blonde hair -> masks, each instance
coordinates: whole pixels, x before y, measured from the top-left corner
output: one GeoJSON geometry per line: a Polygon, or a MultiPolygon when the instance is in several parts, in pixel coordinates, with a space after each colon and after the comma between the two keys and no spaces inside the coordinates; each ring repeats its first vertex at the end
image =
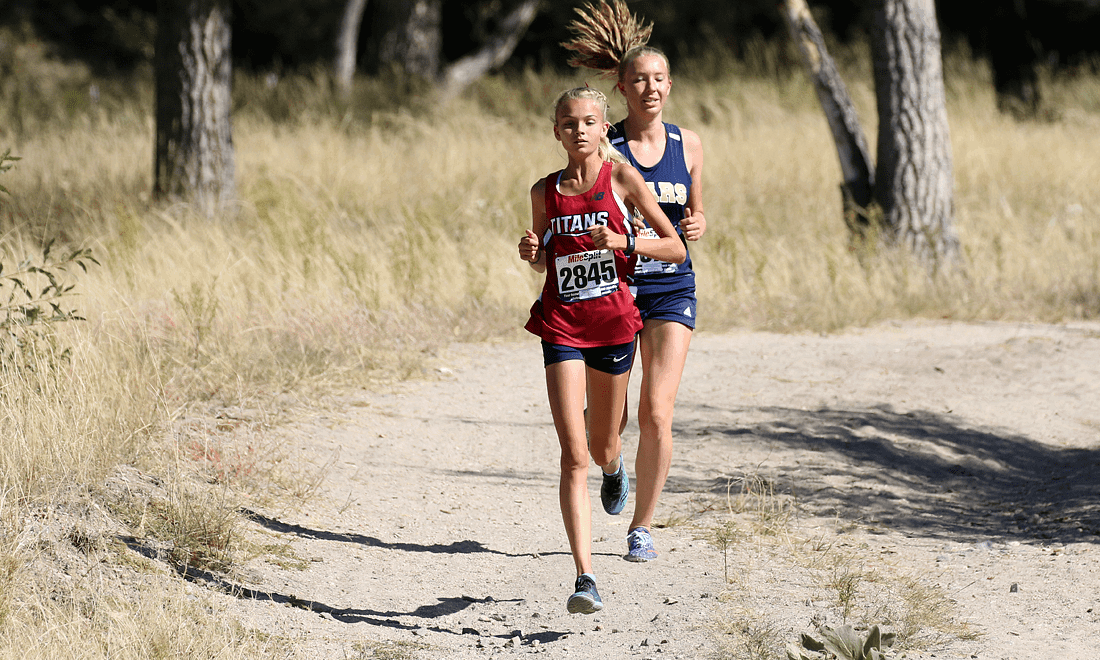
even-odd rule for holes
{"type": "MultiPolygon", "coordinates": [[[[596,102],[601,114],[601,118],[606,122],[608,114],[608,106],[606,94],[596,89],[586,86],[569,89],[560,94],[554,105],[554,112],[553,123],[557,123],[558,114],[565,103],[572,100],[590,100],[596,102]]],[[[605,134],[601,139],[597,152],[602,160],[623,163],[629,162],[610,143],[605,134]]]]}
{"type": "Polygon", "coordinates": [[[660,58],[665,63],[666,69],[671,77],[671,69],[669,61],[667,57],[661,50],[654,47],[643,45],[631,49],[625,53],[618,64],[617,71],[618,81],[622,82],[625,73],[628,67],[637,59],[644,56],[655,56],[660,58]]]}
{"type": "Polygon", "coordinates": [[[630,14],[623,0],[612,0],[601,4],[588,3],[574,10],[580,16],[567,26],[574,35],[574,39],[559,44],[575,54],[567,61],[571,66],[588,68],[600,71],[606,76],[616,75],[621,82],[627,67],[637,58],[647,55],[659,56],[670,70],[669,60],[666,55],[658,49],[646,45],[651,35],[653,23],[646,25],[635,15],[630,14]]]}

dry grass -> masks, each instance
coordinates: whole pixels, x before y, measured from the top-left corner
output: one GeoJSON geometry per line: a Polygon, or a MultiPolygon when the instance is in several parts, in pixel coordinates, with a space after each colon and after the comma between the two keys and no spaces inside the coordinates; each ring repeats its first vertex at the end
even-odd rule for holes
{"type": "Polygon", "coordinates": [[[384,642],[367,641],[354,644],[352,649],[355,654],[348,656],[350,660],[414,660],[420,656],[421,652],[431,648],[426,644],[411,642],[384,642]]]}
{"type": "Polygon", "coordinates": [[[727,486],[727,505],[730,515],[748,514],[752,524],[753,533],[762,536],[780,536],[786,532],[795,512],[795,503],[792,496],[776,492],[772,481],[755,472],[731,481],[727,486]],[[733,492],[735,484],[739,491],[735,496],[733,492]]]}
{"type": "Polygon", "coordinates": [[[93,493],[74,485],[64,492],[21,506],[19,520],[5,514],[0,529],[3,551],[0,578],[0,601],[6,609],[0,622],[0,658],[117,658],[121,659],[174,658],[242,658],[269,657],[278,649],[277,642],[245,629],[223,615],[217,595],[178,579],[168,563],[135,551],[137,541],[102,502],[106,502],[100,493],[93,493]]]}
{"type": "MultiPolygon", "coordinates": [[[[436,349],[448,342],[517,334],[540,279],[514,257],[516,239],[529,223],[528,186],[565,162],[549,131],[549,102],[577,79],[531,73],[483,80],[463,99],[442,109],[388,94],[381,81],[362,81],[355,104],[340,106],[322,74],[287,77],[271,89],[258,78],[238,75],[235,127],[240,205],[235,217],[211,223],[151,202],[152,106],[148,74],[126,81],[93,80],[89,71],[52,60],[28,45],[1,52],[0,145],[23,159],[1,181],[11,194],[0,196],[0,260],[6,265],[38,252],[46,240],[91,248],[102,265],[79,277],[72,303],[88,320],[56,327],[55,344],[72,352],[63,362],[48,354],[36,371],[0,369],[0,614],[4,654],[40,647],[44,656],[86,640],[87,657],[235,657],[265,646],[253,635],[217,621],[209,607],[178,596],[185,587],[160,574],[155,587],[132,587],[156,569],[108,539],[134,535],[178,550],[178,564],[232,562],[239,498],[266,491],[267,502],[314,491],[319,467],[287,468],[295,459],[269,440],[266,428],[344,388],[424,375],[436,349]],[[96,583],[71,584],[39,566],[57,549],[87,536],[79,515],[58,534],[29,522],[89,498],[114,518],[103,544],[85,544],[132,581],[130,593],[98,592],[96,583]],[[141,491],[113,510],[96,493],[122,463],[163,484],[163,499],[141,500],[141,491]]],[[[706,83],[678,76],[668,119],[698,130],[706,147],[707,237],[691,248],[699,276],[701,330],[741,326],[789,331],[829,331],[901,316],[1057,321],[1100,316],[1100,79],[1046,79],[1049,121],[1019,124],[997,115],[985,69],[959,61],[948,66],[958,229],[967,257],[967,277],[934,282],[898,255],[882,255],[865,269],[851,252],[841,218],[836,157],[811,89],[802,76],[783,72],[763,48],[753,74],[722,75],[706,83]]],[[[759,482],[740,504],[755,543],[780,544],[791,507],[759,482]]],[[[871,136],[873,101],[865,70],[848,81],[871,136]]],[[[852,607],[860,606],[867,573],[835,571],[831,579],[850,576],[852,607]]],[[[768,639],[770,624],[749,625],[768,639]]]]}
{"type": "Polygon", "coordinates": [[[784,657],[782,651],[787,640],[785,631],[769,618],[753,610],[726,606],[724,618],[720,621],[717,631],[720,642],[719,657],[734,658],[741,660],[780,660],[784,657]]]}
{"type": "Polygon", "coordinates": [[[137,660],[187,658],[217,658],[221,659],[271,657],[277,645],[219,615],[216,599],[162,579],[145,584],[129,583],[110,585],[105,581],[113,576],[103,576],[100,584],[81,583],[66,591],[47,593],[34,592],[21,599],[19,612],[8,619],[0,632],[0,657],[37,659],[68,658],[104,658],[137,660]]]}
{"type": "Polygon", "coordinates": [[[709,534],[730,566],[735,566],[729,590],[719,595],[720,605],[716,611],[715,632],[721,657],[733,659],[782,658],[785,643],[797,641],[801,633],[814,633],[813,626],[848,624],[861,631],[875,624],[896,633],[900,650],[938,648],[956,640],[976,638],[973,630],[957,617],[954,601],[928,578],[903,573],[872,550],[834,542],[825,544],[805,539],[796,521],[782,538],[773,535],[737,534],[730,538],[727,533],[749,514],[742,514],[717,524],[709,534]]]}
{"type": "Polygon", "coordinates": [[[976,638],[973,630],[957,618],[954,601],[930,578],[902,572],[883,555],[864,545],[852,545],[844,528],[814,528],[810,535],[790,495],[776,492],[768,478],[753,472],[731,482],[724,512],[702,524],[702,535],[721,552],[725,579],[730,588],[721,594],[714,630],[721,657],[740,660],[760,660],[785,657],[784,647],[804,633],[817,633],[805,626],[850,625],[860,631],[876,625],[895,633],[900,650],[936,648],[955,640],[976,638]]]}

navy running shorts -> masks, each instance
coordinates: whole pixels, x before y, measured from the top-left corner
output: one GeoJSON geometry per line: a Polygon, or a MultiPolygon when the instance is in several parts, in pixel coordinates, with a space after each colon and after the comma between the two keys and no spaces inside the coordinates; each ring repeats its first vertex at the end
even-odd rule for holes
{"type": "Polygon", "coordinates": [[[640,294],[635,297],[635,303],[639,310],[643,321],[654,320],[666,320],[678,322],[693,330],[695,329],[697,300],[694,291],[689,290],[678,292],[650,294],[640,294]]]}
{"type": "Polygon", "coordinates": [[[569,360],[583,360],[587,366],[599,371],[613,375],[619,375],[628,372],[633,364],[634,341],[618,345],[583,348],[579,348],[549,343],[543,340],[542,345],[545,366],[569,360]]]}

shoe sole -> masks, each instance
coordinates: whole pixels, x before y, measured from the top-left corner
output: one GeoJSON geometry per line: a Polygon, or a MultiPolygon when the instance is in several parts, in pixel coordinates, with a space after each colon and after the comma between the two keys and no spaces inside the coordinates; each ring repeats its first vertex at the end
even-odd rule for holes
{"type": "Polygon", "coordinates": [[[633,555],[628,553],[622,557],[627,561],[640,563],[652,561],[658,558],[656,552],[650,557],[643,556],[637,555],[633,555]]]}
{"type": "Polygon", "coordinates": [[[588,595],[575,594],[568,599],[567,607],[568,612],[572,614],[591,614],[599,611],[603,609],[602,603],[594,600],[588,595]]]}
{"type": "Polygon", "coordinates": [[[610,508],[605,507],[605,512],[609,515],[620,515],[625,508],[626,502],[625,500],[620,503],[618,503],[614,506],[610,508]]]}

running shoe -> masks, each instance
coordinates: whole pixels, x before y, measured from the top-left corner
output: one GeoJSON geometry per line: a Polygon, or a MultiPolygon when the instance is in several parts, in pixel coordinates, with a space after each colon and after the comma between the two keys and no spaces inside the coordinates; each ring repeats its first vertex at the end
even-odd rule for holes
{"type": "Polygon", "coordinates": [[[658,554],[655,550],[650,532],[645,527],[637,527],[629,531],[627,538],[628,552],[624,557],[625,560],[635,562],[646,562],[657,558],[658,554]]]}
{"type": "Polygon", "coordinates": [[[576,578],[575,591],[569,598],[567,602],[567,611],[572,614],[591,614],[601,610],[603,605],[595,584],[594,578],[586,573],[576,578]]]}
{"type": "Polygon", "coordinates": [[[624,509],[630,490],[629,478],[625,471],[625,465],[620,454],[620,466],[617,472],[611,475],[603,474],[603,480],[601,488],[601,502],[606,512],[611,515],[618,515],[624,509]]]}

